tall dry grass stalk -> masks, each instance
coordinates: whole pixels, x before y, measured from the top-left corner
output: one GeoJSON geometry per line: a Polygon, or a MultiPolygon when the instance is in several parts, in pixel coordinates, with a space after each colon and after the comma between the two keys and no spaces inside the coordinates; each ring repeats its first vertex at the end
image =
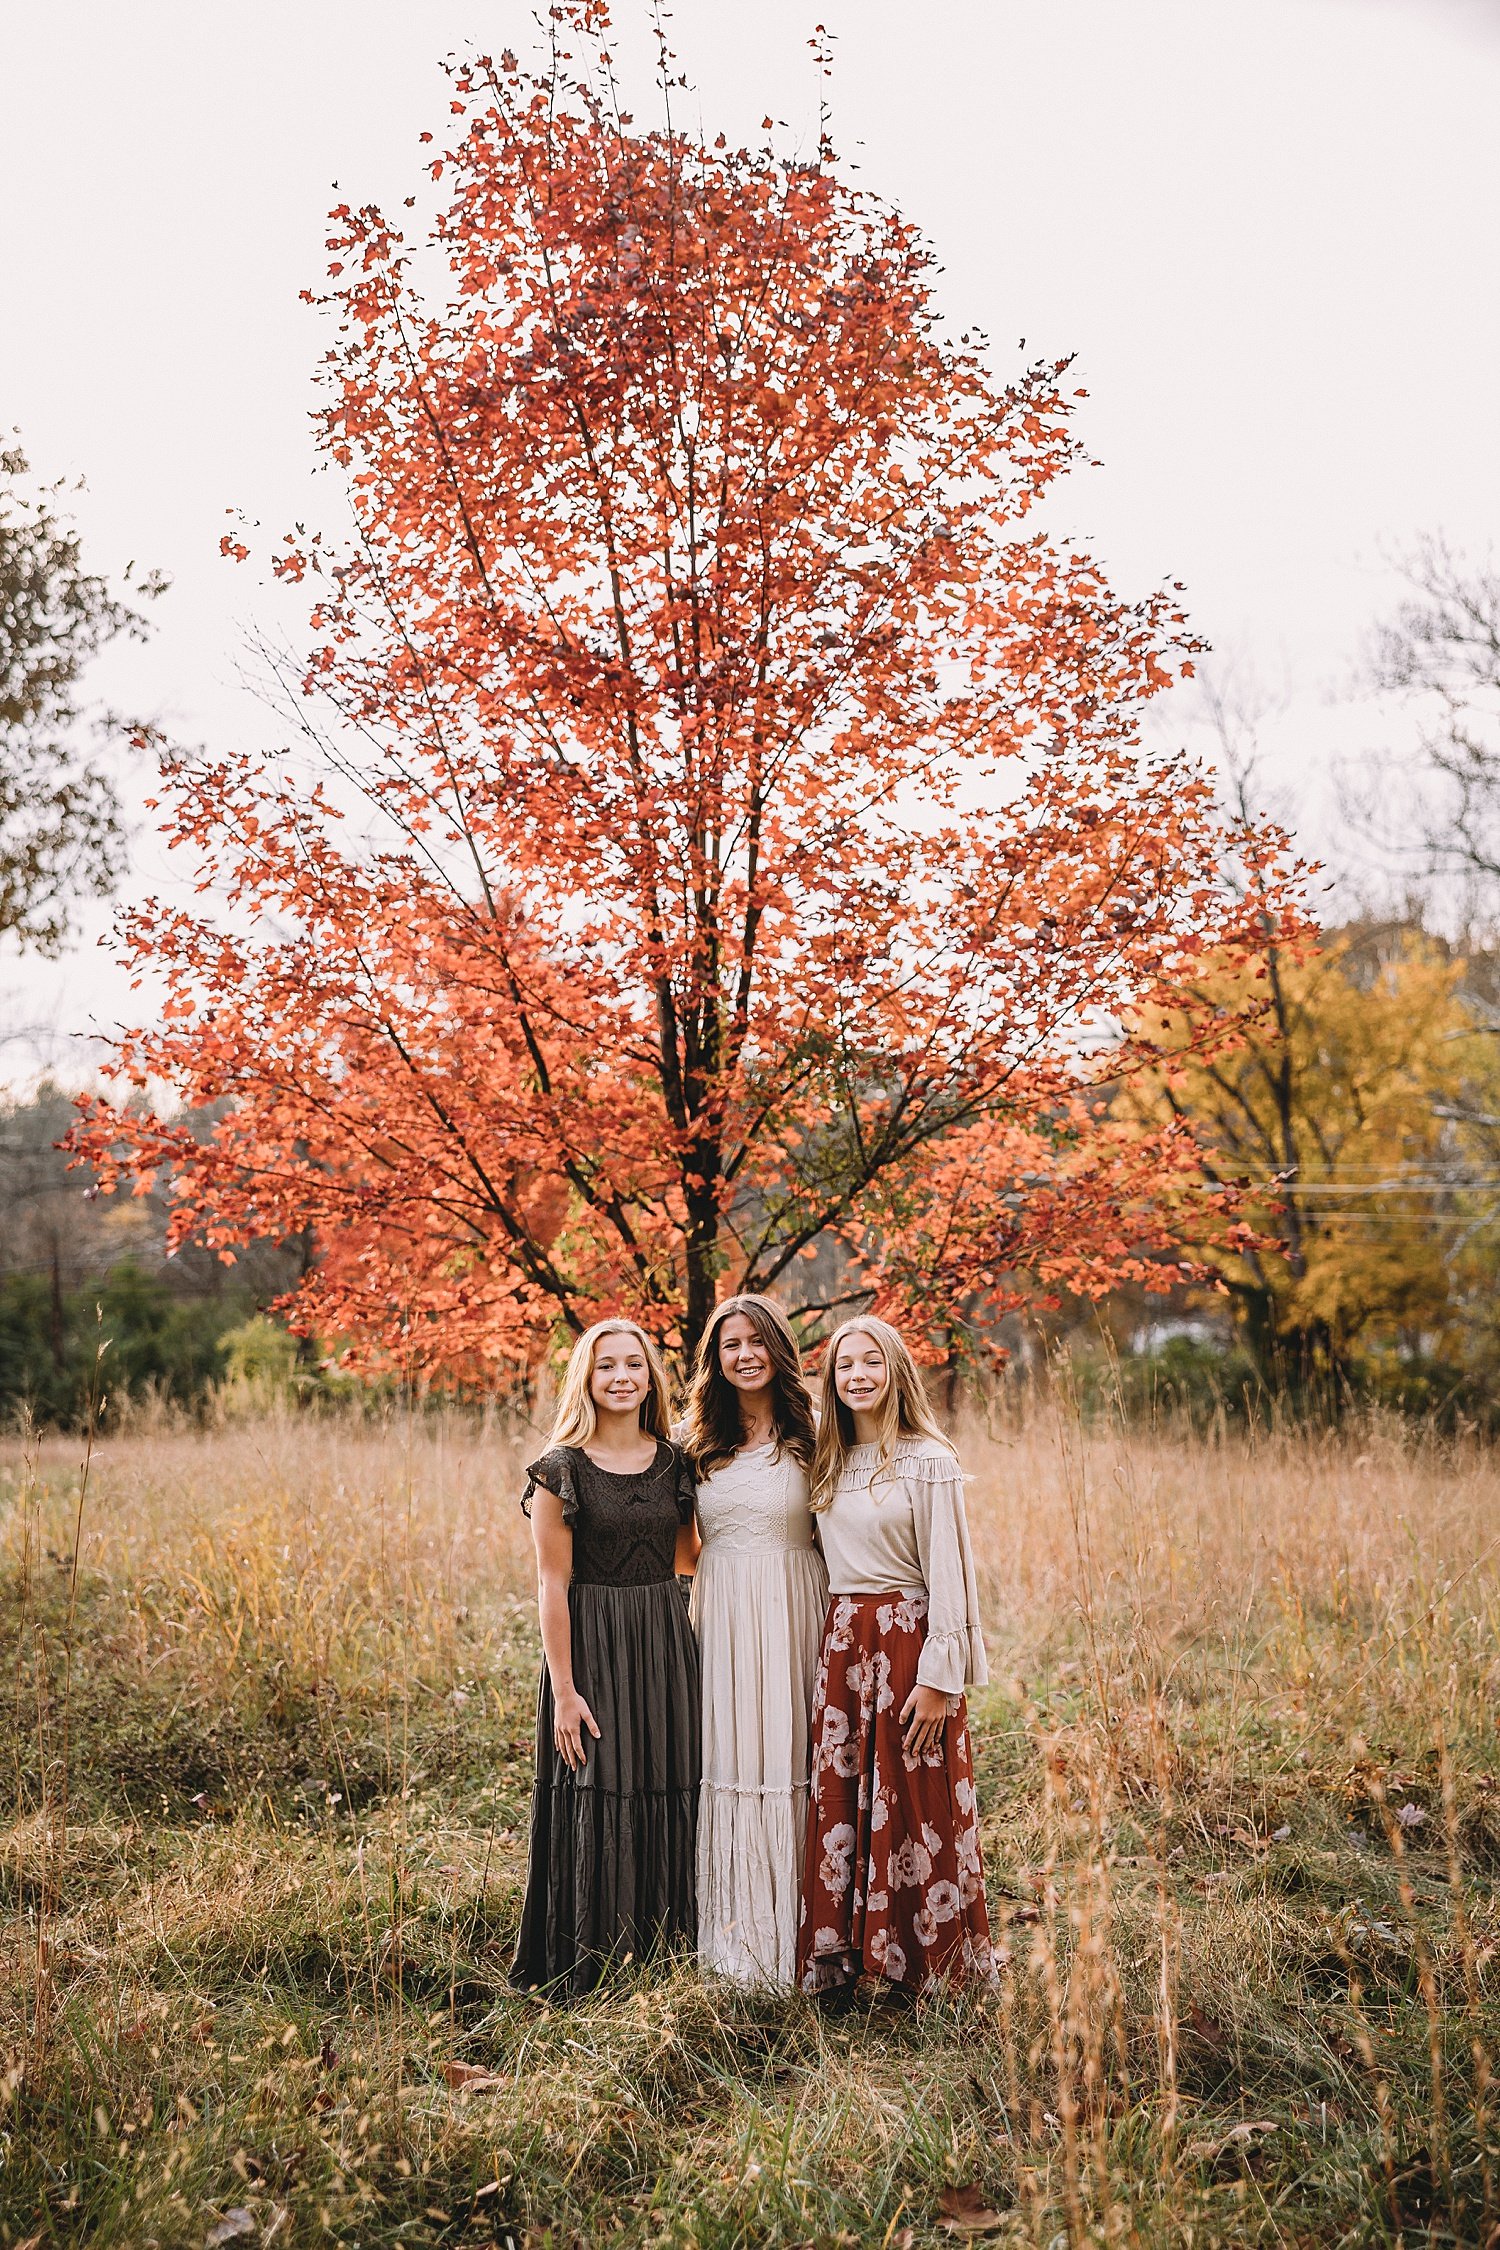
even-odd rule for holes
{"type": "Polygon", "coordinates": [[[101,1382],[108,1345],[100,1328],[91,1369],[67,1550],[62,1562],[67,1574],[65,1606],[61,1626],[61,1679],[54,1705],[51,1698],[53,1672],[46,1628],[33,1614],[39,1481],[32,1431],[24,1423],[20,1505],[21,1533],[17,1572],[22,1632],[17,1639],[18,1662],[28,1630],[36,1641],[36,1721],[42,1873],[34,1919],[34,1983],[27,2055],[34,2062],[41,2061],[51,2036],[57,1992],[53,1961],[54,1928],[66,1878],[72,1762],[72,1696],[80,1563],[97,1428],[102,1402],[101,1382]]]}
{"type": "Polygon", "coordinates": [[[1484,2239],[1496,2223],[1493,2074],[1500,1848],[1494,1714],[1500,1699],[1500,1473],[1490,1453],[1377,1421],[1328,1437],[1090,1427],[1058,1397],[1003,1405],[962,1434],[996,1685],[973,1712],[1000,1973],[997,1991],[834,2027],[803,2003],[712,1989],[679,1966],[560,2012],[509,1993],[505,1973],[523,1854],[536,1656],[529,1535],[515,1503],[528,1434],[441,1416],[130,1428],[99,1445],[85,1490],[75,1446],[18,1441],[0,1475],[0,1568],[13,1698],[10,1823],[0,1839],[8,1949],[0,2238],[200,2244],[216,2212],[279,2240],[827,2243],[929,2241],[945,2218],[1034,2243],[1484,2239]],[[71,1712],[69,1847],[54,1857],[56,1737],[36,1733],[61,1694],[71,1712]],[[51,1976],[46,2052],[27,2038],[51,1976]]]}

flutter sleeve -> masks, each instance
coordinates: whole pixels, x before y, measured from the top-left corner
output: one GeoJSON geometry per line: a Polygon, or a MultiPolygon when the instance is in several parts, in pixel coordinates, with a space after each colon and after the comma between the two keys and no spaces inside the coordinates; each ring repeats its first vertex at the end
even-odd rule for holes
{"type": "Polygon", "coordinates": [[[911,1461],[908,1472],[916,1542],[929,1602],[927,1635],[917,1669],[917,1682],[953,1697],[988,1681],[988,1666],[981,1628],[976,1576],[965,1508],[962,1473],[956,1460],[948,1453],[935,1451],[911,1461]]]}
{"type": "Polygon", "coordinates": [[[521,1500],[522,1511],[527,1517],[531,1517],[533,1496],[538,1486],[555,1493],[561,1501],[564,1522],[571,1527],[578,1520],[580,1505],[575,1465],[567,1447],[556,1447],[528,1466],[526,1472],[527,1480],[521,1500]]]}
{"type": "Polygon", "coordinates": [[[676,1495],[679,1524],[686,1526],[694,1520],[697,1496],[697,1485],[694,1465],[691,1458],[681,1446],[677,1445],[676,1495]]]}

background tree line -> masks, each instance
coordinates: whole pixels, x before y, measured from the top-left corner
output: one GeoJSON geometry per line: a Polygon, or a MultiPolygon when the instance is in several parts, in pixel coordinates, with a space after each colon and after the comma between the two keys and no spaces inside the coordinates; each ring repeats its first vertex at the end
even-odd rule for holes
{"type": "Polygon", "coordinates": [[[45,1082],[33,1094],[0,1105],[0,1415],[28,1411],[41,1424],[74,1424],[86,1412],[90,1397],[155,1397],[180,1407],[200,1407],[225,1382],[265,1376],[283,1384],[316,1381],[314,1356],[257,1316],[295,1282],[309,1251],[305,1242],[247,1244],[231,1268],[199,1245],[167,1255],[169,1200],[166,1182],[137,1198],[99,1198],[86,1171],[73,1170],[60,1144],[76,1115],[72,1096],[45,1082]]]}

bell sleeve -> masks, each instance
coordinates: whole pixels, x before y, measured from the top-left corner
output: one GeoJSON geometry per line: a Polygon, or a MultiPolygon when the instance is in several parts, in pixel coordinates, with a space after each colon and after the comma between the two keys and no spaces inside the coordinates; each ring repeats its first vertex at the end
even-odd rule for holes
{"type": "Polygon", "coordinates": [[[538,1485],[556,1494],[562,1503],[563,1521],[570,1527],[576,1523],[581,1509],[575,1467],[568,1448],[556,1447],[528,1466],[526,1472],[527,1481],[521,1499],[522,1512],[529,1518],[532,1513],[532,1499],[538,1485]]]}
{"type": "Polygon", "coordinates": [[[968,1687],[987,1684],[988,1668],[981,1627],[976,1576],[964,1502],[962,1471],[951,1454],[935,1452],[911,1462],[909,1487],[918,1554],[928,1594],[928,1630],[917,1670],[917,1683],[954,1698],[968,1687]]]}

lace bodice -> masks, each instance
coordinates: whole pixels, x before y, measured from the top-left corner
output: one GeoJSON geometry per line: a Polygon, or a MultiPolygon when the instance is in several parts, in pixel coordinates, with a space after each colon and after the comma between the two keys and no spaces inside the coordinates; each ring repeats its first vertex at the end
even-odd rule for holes
{"type": "Polygon", "coordinates": [[[557,1494],[574,1536],[572,1574],[573,1584],[639,1585],[670,1579],[674,1573],[677,1530],[693,1518],[694,1480],[688,1460],[679,1446],[660,1440],[654,1462],[642,1471],[624,1474],[603,1470],[579,1447],[557,1447],[529,1466],[521,1507],[529,1515],[532,1495],[538,1484],[557,1494]]]}
{"type": "Polygon", "coordinates": [[[697,1493],[698,1521],[707,1551],[763,1553],[775,1549],[810,1548],[813,1544],[813,1525],[808,1506],[809,1488],[805,1470],[791,1453],[768,1444],[739,1452],[733,1459],[699,1481],[697,1493]]]}

